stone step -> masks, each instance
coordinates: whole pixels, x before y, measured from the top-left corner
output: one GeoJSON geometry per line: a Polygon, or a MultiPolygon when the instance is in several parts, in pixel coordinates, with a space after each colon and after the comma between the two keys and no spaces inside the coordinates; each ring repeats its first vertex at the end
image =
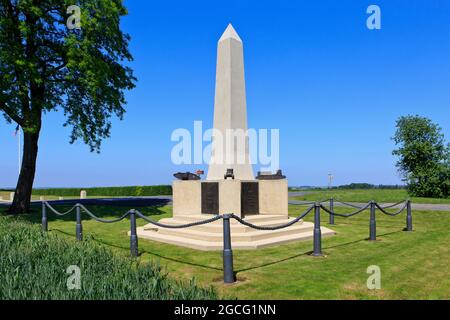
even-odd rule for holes
{"type": "MultiPolygon", "coordinates": [[[[255,241],[277,236],[308,232],[312,231],[313,227],[313,223],[305,223],[303,224],[295,225],[285,228],[277,230],[256,230],[245,232],[231,232],[232,240],[239,241],[255,241]]],[[[158,228],[157,232],[163,234],[179,236],[185,237],[190,239],[194,239],[212,241],[223,241],[223,231],[217,232],[210,232],[202,230],[197,230],[189,228],[179,229],[158,228]]]]}
{"type": "MultiPolygon", "coordinates": [[[[287,217],[288,216],[278,215],[267,215],[260,214],[256,215],[249,215],[245,217],[245,220],[254,224],[258,223],[258,222],[275,220],[282,219],[286,219],[287,217]]],[[[183,221],[183,223],[193,222],[196,221],[200,221],[212,218],[215,215],[203,214],[198,214],[196,215],[177,216],[172,218],[179,221],[183,221]]],[[[236,219],[232,219],[231,218],[230,223],[235,224],[239,224],[239,223],[236,219]]]]}
{"type": "MultiPolygon", "coordinates": [[[[139,227],[137,231],[139,238],[147,239],[190,248],[194,249],[207,251],[212,250],[223,250],[223,241],[213,241],[194,239],[187,238],[183,236],[163,234],[155,231],[145,231],[143,227],[139,227]]],[[[270,238],[253,241],[237,241],[236,239],[232,239],[232,248],[244,250],[249,249],[254,249],[271,246],[297,241],[310,239],[314,236],[312,230],[307,232],[297,233],[292,234],[275,236],[270,238]]],[[[323,238],[324,237],[333,235],[335,232],[325,227],[321,228],[323,238]]]]}
{"type": "MultiPolygon", "coordinates": [[[[223,227],[223,220],[218,220],[213,222],[201,225],[193,226],[188,228],[194,230],[214,232],[221,232],[223,227]]],[[[266,221],[255,222],[254,224],[258,226],[275,226],[284,224],[293,219],[293,218],[279,218],[266,221]]],[[[243,225],[240,223],[234,223],[230,224],[232,232],[250,232],[256,229],[243,225]]],[[[179,220],[177,218],[165,218],[158,221],[168,225],[179,225],[188,223],[187,221],[179,220]]],[[[143,228],[151,229],[155,229],[155,225],[148,224],[143,228]]],[[[246,221],[253,223],[253,221],[246,218],[246,221]]],[[[304,221],[300,221],[295,224],[302,224],[304,221]]]]}

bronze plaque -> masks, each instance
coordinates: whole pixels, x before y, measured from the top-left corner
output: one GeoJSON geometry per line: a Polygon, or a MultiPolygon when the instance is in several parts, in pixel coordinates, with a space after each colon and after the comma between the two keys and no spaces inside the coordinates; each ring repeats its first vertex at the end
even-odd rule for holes
{"type": "Polygon", "coordinates": [[[243,217],[246,215],[255,214],[259,214],[259,184],[256,182],[242,182],[241,187],[241,216],[243,217]]]}
{"type": "Polygon", "coordinates": [[[207,214],[219,214],[219,186],[218,182],[202,182],[201,185],[201,207],[202,213],[207,214]]]}

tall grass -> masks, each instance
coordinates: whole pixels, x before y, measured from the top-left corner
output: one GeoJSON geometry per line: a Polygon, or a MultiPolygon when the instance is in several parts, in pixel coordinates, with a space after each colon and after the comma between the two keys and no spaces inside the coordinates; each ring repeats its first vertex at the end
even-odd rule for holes
{"type": "Polygon", "coordinates": [[[40,231],[39,227],[12,217],[0,217],[0,299],[124,299],[128,300],[141,299],[216,299],[218,294],[211,288],[202,288],[197,286],[193,280],[186,282],[176,281],[168,277],[159,266],[153,263],[147,264],[141,264],[137,262],[115,254],[109,249],[97,244],[89,239],[79,243],[40,231]],[[71,274],[66,273],[67,268],[72,265],[78,266],[81,271],[81,288],[69,290],[66,282],[71,274]]]}

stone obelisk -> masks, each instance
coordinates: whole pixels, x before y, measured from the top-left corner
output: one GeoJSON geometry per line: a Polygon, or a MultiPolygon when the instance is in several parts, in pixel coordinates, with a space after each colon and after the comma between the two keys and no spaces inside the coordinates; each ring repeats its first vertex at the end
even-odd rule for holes
{"type": "Polygon", "coordinates": [[[227,169],[233,169],[235,179],[244,180],[253,180],[254,178],[252,166],[250,161],[247,128],[246,94],[245,87],[243,45],[242,41],[230,23],[218,42],[217,53],[216,79],[214,113],[214,128],[212,136],[212,147],[211,158],[208,170],[207,180],[219,180],[223,179],[227,169]]]}
{"type": "MultiPolygon", "coordinates": [[[[254,179],[252,167],[249,157],[248,138],[244,135],[234,135],[244,147],[236,147],[228,148],[219,141],[220,135],[225,135],[228,130],[245,132],[247,128],[246,100],[244,74],[243,49],[242,42],[233,27],[229,25],[219,40],[218,47],[214,119],[214,127],[211,160],[206,181],[192,175],[179,173],[174,175],[178,180],[173,181],[172,189],[173,217],[160,220],[162,224],[181,225],[187,222],[203,221],[212,215],[233,214],[255,224],[278,225],[292,220],[291,225],[281,230],[252,231],[250,227],[235,223],[230,224],[232,247],[236,249],[252,249],[294,241],[310,239],[319,233],[311,222],[297,222],[288,216],[288,180],[282,175],[259,175],[254,179]],[[244,162],[228,163],[227,159],[230,155],[238,158],[243,156],[244,162]],[[227,169],[233,169],[234,179],[224,178],[227,169]]],[[[193,226],[184,229],[156,227],[152,224],[137,228],[136,232],[140,239],[149,239],[180,246],[203,250],[223,250],[223,230],[222,221],[217,220],[208,224],[213,228],[204,228],[204,226],[193,226]]],[[[322,236],[334,234],[332,230],[321,226],[320,231],[322,236]]]]}

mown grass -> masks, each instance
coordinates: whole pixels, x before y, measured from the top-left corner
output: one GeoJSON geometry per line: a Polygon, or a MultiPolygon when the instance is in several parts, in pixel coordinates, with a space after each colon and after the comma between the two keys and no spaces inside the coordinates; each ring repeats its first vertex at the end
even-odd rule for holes
{"type": "Polygon", "coordinates": [[[41,231],[39,225],[31,224],[12,217],[0,217],[0,224],[0,299],[119,299],[123,300],[158,299],[216,299],[217,295],[212,288],[206,289],[197,286],[194,281],[176,281],[167,276],[160,266],[154,263],[142,264],[136,261],[116,255],[106,246],[102,246],[90,240],[75,242],[70,238],[54,233],[45,233],[41,231]],[[77,266],[80,271],[80,289],[69,288],[67,282],[77,287],[77,282],[68,278],[75,273],[68,266],[77,266]]]}
{"type": "MultiPolygon", "coordinates": [[[[200,285],[213,285],[221,295],[235,296],[241,299],[450,299],[450,279],[448,266],[450,265],[450,232],[450,212],[413,211],[414,232],[404,232],[405,218],[403,214],[394,218],[377,213],[377,225],[378,241],[374,242],[367,241],[369,226],[368,212],[347,219],[336,217],[336,225],[331,227],[338,235],[323,239],[324,257],[316,258],[309,255],[312,248],[311,240],[257,250],[234,250],[235,269],[239,282],[230,286],[224,286],[222,282],[223,273],[221,252],[203,252],[161,243],[139,239],[140,263],[159,262],[173,278],[185,280],[195,277],[200,285]],[[366,270],[369,265],[378,265],[381,269],[381,290],[368,290],[366,284],[368,276],[366,270]]],[[[96,222],[84,217],[83,225],[85,234],[91,235],[94,240],[111,248],[119,255],[129,256],[128,220],[113,224],[105,224],[96,222]]],[[[50,215],[50,233],[73,239],[75,231],[74,217],[60,219],[50,215]]],[[[171,216],[171,205],[157,208],[137,208],[156,219],[171,216]]],[[[123,207],[94,207],[89,208],[105,217],[118,216],[127,209],[123,207]]],[[[35,213],[20,218],[39,223],[40,212],[38,206],[35,213]]],[[[306,208],[303,206],[289,206],[290,214],[294,217],[306,208]]],[[[328,217],[323,212],[322,217],[323,225],[327,226],[328,217]]],[[[349,212],[349,209],[337,208],[338,212],[349,212]]],[[[138,219],[138,225],[145,225],[143,219],[138,219]]],[[[312,215],[304,219],[311,221],[312,215]]]]}
{"type": "MultiPolygon", "coordinates": [[[[327,199],[332,197],[341,201],[362,202],[367,202],[373,200],[380,202],[397,202],[409,198],[407,191],[402,189],[366,189],[344,190],[336,190],[332,189],[330,190],[323,190],[305,191],[304,195],[295,197],[296,200],[315,201],[327,199]]],[[[450,204],[450,199],[411,197],[411,199],[414,203],[435,204],[450,204]]]]}

